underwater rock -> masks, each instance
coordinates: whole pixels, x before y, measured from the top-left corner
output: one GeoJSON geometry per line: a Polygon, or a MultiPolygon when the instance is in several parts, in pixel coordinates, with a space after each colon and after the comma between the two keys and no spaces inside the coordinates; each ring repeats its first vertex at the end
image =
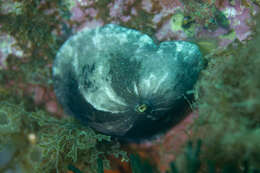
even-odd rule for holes
{"type": "Polygon", "coordinates": [[[57,54],[53,67],[54,89],[59,101],[67,113],[77,118],[87,125],[99,132],[126,140],[137,141],[148,138],[163,132],[171,127],[185,117],[184,114],[188,104],[184,96],[186,92],[192,89],[203,66],[201,54],[198,48],[195,44],[183,41],[169,41],[156,45],[150,37],[136,30],[130,29],[113,24],[109,24],[95,29],[87,29],[80,32],[68,39],[60,49],[57,54]]]}

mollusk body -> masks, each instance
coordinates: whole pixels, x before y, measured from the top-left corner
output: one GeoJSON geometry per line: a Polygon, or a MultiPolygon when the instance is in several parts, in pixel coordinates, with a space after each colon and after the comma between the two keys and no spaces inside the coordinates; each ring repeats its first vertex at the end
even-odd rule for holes
{"type": "Polygon", "coordinates": [[[138,31],[112,24],[94,29],[82,31],[68,39],[60,49],[56,57],[53,68],[53,75],[55,92],[59,101],[67,113],[74,116],[94,129],[102,133],[122,138],[135,139],[146,138],[157,134],[178,121],[183,117],[180,113],[184,110],[187,105],[184,98],[185,93],[193,88],[202,67],[202,60],[200,52],[198,48],[195,44],[183,41],[167,41],[156,45],[150,37],[138,31]]]}

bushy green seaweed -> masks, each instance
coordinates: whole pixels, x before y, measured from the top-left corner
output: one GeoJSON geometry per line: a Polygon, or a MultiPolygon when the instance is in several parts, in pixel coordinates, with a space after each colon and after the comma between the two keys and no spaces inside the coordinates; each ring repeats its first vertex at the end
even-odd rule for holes
{"type": "Polygon", "coordinates": [[[47,173],[52,171],[51,170],[55,167],[58,173],[59,171],[64,172],[67,168],[67,164],[75,164],[80,166],[83,171],[94,172],[93,170],[96,170],[98,165],[94,164],[99,157],[101,157],[105,163],[105,168],[109,168],[109,164],[106,158],[109,154],[115,155],[117,157],[127,160],[127,156],[125,152],[119,150],[120,146],[117,142],[111,140],[110,136],[106,136],[95,132],[91,129],[84,126],[72,118],[64,118],[59,120],[54,118],[49,117],[47,120],[44,116],[40,117],[39,114],[32,115],[36,118],[41,130],[38,134],[40,138],[38,144],[43,150],[42,154],[43,160],[45,160],[44,164],[40,163],[39,168],[41,170],[45,167],[47,167],[43,170],[47,173]]]}
{"type": "Polygon", "coordinates": [[[59,172],[63,172],[67,171],[69,165],[78,165],[83,171],[94,172],[98,166],[95,161],[99,158],[102,158],[104,164],[104,168],[109,169],[109,162],[106,156],[113,155],[118,158],[122,156],[122,160],[128,160],[127,153],[121,150],[119,143],[107,136],[95,132],[91,129],[84,126],[72,118],[66,118],[58,119],[51,116],[43,110],[39,110],[32,112],[26,111],[23,105],[17,105],[10,102],[0,102],[0,143],[3,149],[8,144],[13,144],[15,147],[15,153],[13,156],[16,162],[10,161],[10,167],[5,166],[0,169],[0,173],[12,167],[16,164],[20,163],[25,172],[40,172],[44,173],[59,172]],[[29,138],[30,135],[35,135],[36,139],[34,140],[29,138]]]}
{"type": "Polygon", "coordinates": [[[196,88],[197,105],[199,117],[196,121],[194,127],[194,138],[198,136],[203,137],[204,145],[202,156],[203,161],[211,160],[215,162],[216,167],[223,167],[226,165],[231,165],[241,172],[240,168],[246,160],[254,167],[259,168],[260,164],[260,97],[260,82],[259,78],[260,74],[260,50],[258,45],[260,44],[260,23],[258,14],[253,39],[247,42],[247,44],[235,43],[224,51],[207,57],[208,61],[208,67],[202,73],[201,78],[196,88]]]}

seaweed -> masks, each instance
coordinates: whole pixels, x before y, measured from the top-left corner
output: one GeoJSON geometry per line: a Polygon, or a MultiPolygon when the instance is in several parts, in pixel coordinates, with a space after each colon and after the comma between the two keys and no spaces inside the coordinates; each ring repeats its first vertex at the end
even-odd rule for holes
{"type": "Polygon", "coordinates": [[[110,155],[114,155],[116,158],[121,157],[125,160],[129,160],[125,151],[120,150],[120,144],[109,137],[95,132],[91,129],[84,126],[77,122],[72,118],[67,118],[57,119],[42,110],[38,110],[33,112],[29,112],[21,105],[13,104],[10,102],[1,102],[0,107],[1,112],[0,117],[1,122],[0,127],[1,130],[0,143],[3,149],[8,144],[14,144],[15,148],[15,154],[11,157],[15,158],[9,161],[10,163],[0,168],[0,172],[12,168],[15,164],[22,163],[21,166],[26,172],[41,172],[45,173],[58,172],[64,172],[68,170],[68,166],[75,165],[80,165],[80,169],[90,172],[95,172],[98,166],[96,163],[97,158],[102,158],[105,164],[104,166],[107,170],[109,167],[109,162],[106,158],[110,155]],[[30,137],[32,135],[35,137],[30,137]]]}
{"type": "Polygon", "coordinates": [[[260,131],[260,118],[259,114],[260,108],[260,83],[259,79],[260,73],[260,51],[257,45],[260,45],[260,35],[259,14],[256,18],[256,25],[254,28],[254,38],[245,44],[237,42],[230,46],[224,51],[206,57],[208,61],[208,67],[203,71],[200,79],[196,87],[196,102],[199,116],[193,127],[193,137],[203,137],[204,147],[202,154],[203,161],[210,160],[214,162],[216,167],[223,167],[228,165],[232,165],[239,171],[246,159],[254,167],[259,169],[260,157],[259,139],[260,131]]]}

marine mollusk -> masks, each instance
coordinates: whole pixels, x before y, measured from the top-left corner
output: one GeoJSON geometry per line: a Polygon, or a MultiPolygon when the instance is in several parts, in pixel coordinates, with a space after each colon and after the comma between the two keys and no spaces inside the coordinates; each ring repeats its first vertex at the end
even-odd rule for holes
{"type": "Polygon", "coordinates": [[[56,57],[53,68],[54,86],[57,97],[66,112],[70,115],[74,116],[97,131],[109,135],[124,139],[137,140],[150,137],[161,132],[175,124],[182,118],[180,114],[185,108],[186,103],[184,97],[187,91],[192,89],[198,77],[199,72],[202,67],[202,60],[200,52],[198,48],[195,44],[183,41],[167,41],[156,45],[150,37],[136,30],[130,29],[113,24],[109,24],[102,27],[90,30],[84,30],[78,33],[67,40],[60,49],[56,57]]]}

